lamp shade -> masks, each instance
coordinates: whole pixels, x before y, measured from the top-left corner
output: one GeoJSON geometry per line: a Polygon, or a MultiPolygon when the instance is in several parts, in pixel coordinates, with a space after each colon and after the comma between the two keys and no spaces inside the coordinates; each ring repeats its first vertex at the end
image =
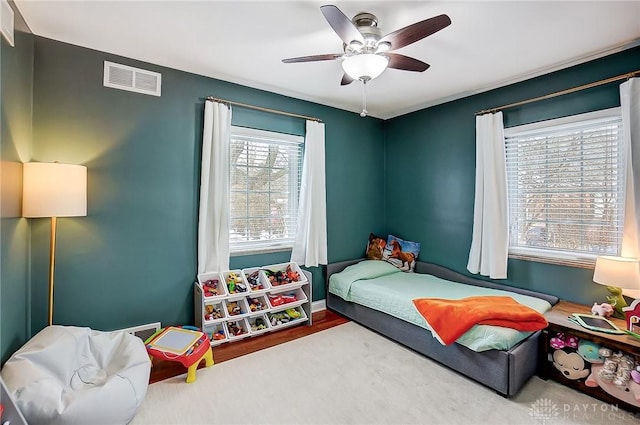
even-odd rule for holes
{"type": "Polygon", "coordinates": [[[87,216],[87,170],[85,166],[56,163],[45,163],[31,162],[23,164],[23,195],[22,216],[31,218],[44,217],[62,217],[87,216]]]}
{"type": "Polygon", "coordinates": [[[625,289],[640,289],[640,260],[633,258],[629,258],[609,256],[599,256],[596,260],[593,281],[603,285],[625,289]]]}
{"type": "Polygon", "coordinates": [[[369,53],[363,53],[347,57],[342,61],[342,66],[346,74],[352,78],[358,80],[371,80],[379,76],[387,67],[389,59],[385,56],[369,53]]]}

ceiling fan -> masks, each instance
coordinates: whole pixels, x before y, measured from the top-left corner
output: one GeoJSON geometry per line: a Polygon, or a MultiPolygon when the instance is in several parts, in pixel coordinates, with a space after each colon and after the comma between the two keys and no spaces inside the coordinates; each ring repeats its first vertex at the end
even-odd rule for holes
{"type": "Polygon", "coordinates": [[[362,117],[366,116],[366,100],[364,88],[367,82],[379,76],[388,68],[417,72],[423,72],[431,66],[417,59],[392,52],[418,41],[452,24],[450,19],[445,13],[410,25],[383,36],[382,30],[378,26],[378,20],[375,15],[368,13],[359,13],[351,20],[337,7],[333,5],[325,5],[320,7],[321,11],[331,27],[342,40],[344,53],[325,54],[282,59],[283,63],[298,63],[341,59],[344,72],[340,85],[346,85],[356,80],[363,81],[363,106],[362,117]]]}

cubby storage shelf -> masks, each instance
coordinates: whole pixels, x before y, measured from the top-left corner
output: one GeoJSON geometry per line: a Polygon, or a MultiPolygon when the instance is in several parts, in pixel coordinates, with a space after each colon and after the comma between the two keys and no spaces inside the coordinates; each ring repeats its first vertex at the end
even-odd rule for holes
{"type": "Polygon", "coordinates": [[[265,266],[198,275],[198,280],[194,284],[194,300],[195,324],[208,334],[212,346],[256,336],[297,325],[306,324],[311,325],[312,276],[308,271],[300,269],[298,265],[292,262],[265,266]],[[285,271],[290,264],[293,271],[299,273],[299,281],[272,286],[264,270],[285,271]],[[248,290],[244,292],[230,293],[227,281],[229,273],[235,273],[248,290]],[[217,279],[219,296],[204,297],[203,283],[217,279]],[[259,283],[251,285],[247,278],[257,270],[259,283]],[[299,317],[281,317],[286,310],[294,311],[293,315],[299,317]]]}

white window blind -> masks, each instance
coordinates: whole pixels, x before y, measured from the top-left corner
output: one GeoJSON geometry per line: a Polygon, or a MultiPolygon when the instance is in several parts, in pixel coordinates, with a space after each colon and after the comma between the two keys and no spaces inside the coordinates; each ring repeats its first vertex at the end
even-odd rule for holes
{"type": "Polygon", "coordinates": [[[618,255],[621,247],[624,214],[625,160],[623,153],[622,125],[620,107],[606,110],[505,129],[505,141],[510,223],[510,254],[555,259],[565,262],[589,263],[594,261],[597,255],[618,255]]]}
{"type": "Polygon", "coordinates": [[[304,137],[251,129],[233,126],[231,130],[230,152],[230,249],[232,253],[283,249],[292,247],[295,235],[300,187],[304,137]]]}

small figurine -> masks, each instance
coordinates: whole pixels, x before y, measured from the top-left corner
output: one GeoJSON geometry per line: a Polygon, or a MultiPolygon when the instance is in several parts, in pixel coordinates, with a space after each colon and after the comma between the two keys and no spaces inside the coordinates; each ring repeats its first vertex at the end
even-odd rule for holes
{"type": "Polygon", "coordinates": [[[226,339],[226,337],[223,330],[216,331],[218,332],[213,333],[210,339],[213,341],[222,340],[226,339]]]}
{"type": "Polygon", "coordinates": [[[257,290],[264,289],[264,287],[261,281],[260,280],[259,270],[256,270],[247,277],[247,280],[251,289],[251,290],[255,291],[257,290]]]}
{"type": "Polygon", "coordinates": [[[230,315],[237,315],[242,314],[242,312],[241,308],[238,304],[237,302],[230,302],[227,307],[227,309],[230,315]]]}
{"type": "Polygon", "coordinates": [[[219,291],[218,290],[218,279],[212,279],[205,281],[202,285],[203,292],[205,297],[210,297],[220,295],[219,291]]]}
{"type": "Polygon", "coordinates": [[[254,312],[257,311],[262,310],[264,307],[264,305],[259,299],[255,298],[251,298],[250,300],[249,298],[250,303],[249,307],[250,311],[254,312]]]}
{"type": "Polygon", "coordinates": [[[262,318],[256,318],[254,324],[252,325],[252,329],[253,331],[262,330],[267,328],[266,324],[262,318]]]}
{"type": "Polygon", "coordinates": [[[236,323],[234,322],[228,324],[228,328],[230,333],[234,336],[238,336],[243,334],[246,333],[244,329],[236,323]]]}

